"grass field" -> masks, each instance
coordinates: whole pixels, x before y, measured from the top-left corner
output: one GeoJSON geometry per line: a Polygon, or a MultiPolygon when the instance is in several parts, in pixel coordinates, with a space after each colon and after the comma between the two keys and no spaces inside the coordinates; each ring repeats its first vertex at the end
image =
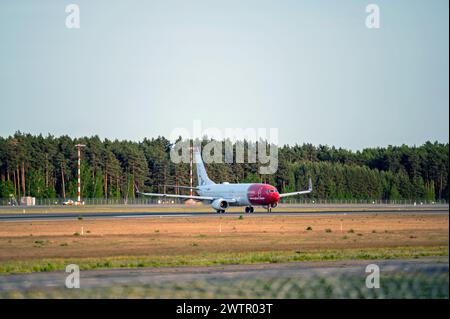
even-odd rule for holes
{"type": "Polygon", "coordinates": [[[165,267],[194,266],[205,266],[239,264],[272,263],[278,263],[308,261],[326,261],[352,260],[405,259],[436,256],[448,256],[448,246],[438,246],[436,247],[401,247],[379,248],[341,249],[328,249],[300,251],[281,251],[230,253],[205,253],[188,255],[172,256],[157,255],[100,257],[78,258],[55,258],[20,260],[0,263],[0,273],[17,273],[40,272],[62,270],[69,264],[78,264],[81,270],[120,268],[165,267]]]}
{"type": "Polygon", "coordinates": [[[24,221],[2,222],[0,226],[0,273],[46,271],[62,269],[69,263],[77,263],[83,269],[130,267],[233,264],[246,263],[282,262],[312,260],[412,258],[423,256],[448,256],[449,228],[448,215],[360,215],[280,216],[248,216],[186,217],[93,219],[83,218],[70,220],[24,221]]]}

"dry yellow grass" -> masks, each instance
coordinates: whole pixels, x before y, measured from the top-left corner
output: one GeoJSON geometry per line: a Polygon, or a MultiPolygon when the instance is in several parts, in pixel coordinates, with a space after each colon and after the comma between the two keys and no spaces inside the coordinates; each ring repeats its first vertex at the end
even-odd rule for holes
{"type": "Polygon", "coordinates": [[[105,257],[150,255],[155,256],[178,256],[195,254],[256,252],[273,251],[363,248],[380,248],[404,246],[430,247],[435,246],[448,246],[449,238],[449,224],[448,215],[348,215],[292,216],[254,216],[244,215],[244,219],[227,215],[211,217],[193,217],[130,218],[66,220],[50,221],[21,221],[0,223],[0,262],[45,258],[105,257]]]}

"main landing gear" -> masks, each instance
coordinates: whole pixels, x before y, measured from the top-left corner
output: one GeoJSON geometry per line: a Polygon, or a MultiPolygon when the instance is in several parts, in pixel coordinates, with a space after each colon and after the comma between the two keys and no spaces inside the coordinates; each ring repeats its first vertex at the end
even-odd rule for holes
{"type": "Polygon", "coordinates": [[[245,213],[253,213],[254,212],[254,208],[250,206],[249,206],[245,208],[245,213]]]}
{"type": "Polygon", "coordinates": [[[222,214],[220,213],[225,213],[225,210],[217,210],[217,213],[222,214]]]}

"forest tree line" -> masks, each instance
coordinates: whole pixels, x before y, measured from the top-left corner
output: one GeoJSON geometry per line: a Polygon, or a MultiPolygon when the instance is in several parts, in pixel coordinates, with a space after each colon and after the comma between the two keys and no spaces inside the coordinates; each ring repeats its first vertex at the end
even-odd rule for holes
{"type": "MultiPolygon", "coordinates": [[[[171,142],[163,137],[148,139],[138,142],[101,139],[97,136],[78,138],[34,135],[17,132],[12,136],[0,139],[0,198],[28,196],[39,198],[75,198],[77,191],[77,153],[75,145],[79,143],[87,145],[82,150],[81,178],[82,182],[81,195],[85,198],[135,198],[135,185],[142,190],[156,192],[183,192],[162,185],[189,185],[189,163],[174,164],[170,159],[171,142]]],[[[278,151],[278,171],[270,176],[257,174],[261,163],[205,164],[210,178],[217,182],[267,182],[277,187],[280,193],[306,189],[308,177],[312,178],[314,189],[307,197],[325,199],[385,199],[392,200],[405,199],[448,200],[449,192],[448,186],[449,144],[427,142],[420,146],[390,146],[353,151],[323,145],[315,146],[308,144],[280,147],[278,151]]]]}

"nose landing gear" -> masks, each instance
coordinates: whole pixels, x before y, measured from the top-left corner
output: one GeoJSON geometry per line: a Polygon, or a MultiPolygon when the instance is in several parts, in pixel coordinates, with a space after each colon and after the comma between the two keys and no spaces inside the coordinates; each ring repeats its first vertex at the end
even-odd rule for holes
{"type": "Polygon", "coordinates": [[[249,206],[245,208],[245,213],[253,213],[254,212],[254,208],[250,206],[249,206]]]}
{"type": "Polygon", "coordinates": [[[272,206],[268,205],[270,206],[265,206],[266,209],[268,213],[271,213],[272,211],[273,206],[272,206]]]}

